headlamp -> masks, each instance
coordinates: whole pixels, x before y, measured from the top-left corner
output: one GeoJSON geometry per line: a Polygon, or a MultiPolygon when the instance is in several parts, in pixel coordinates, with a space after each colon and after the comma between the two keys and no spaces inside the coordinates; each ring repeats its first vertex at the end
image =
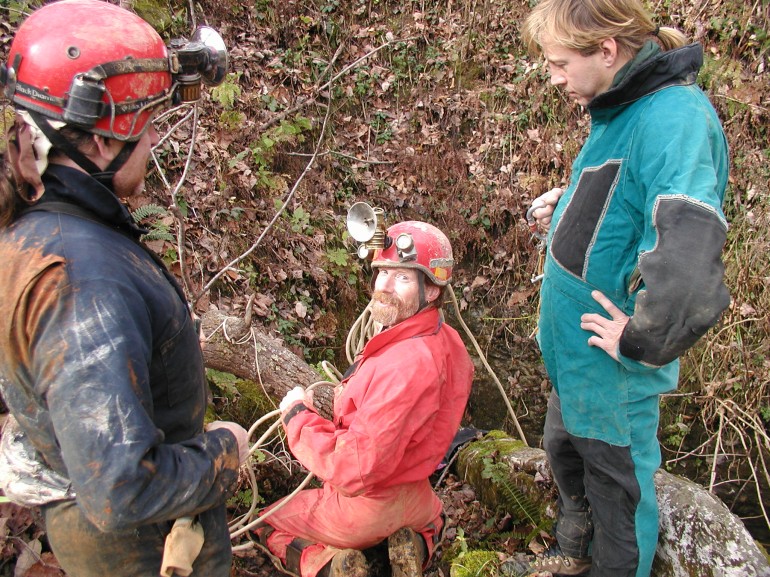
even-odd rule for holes
{"type": "Polygon", "coordinates": [[[400,262],[405,262],[412,261],[417,259],[417,254],[416,249],[412,235],[408,233],[400,233],[396,239],[396,247],[400,262]]]}
{"type": "Polygon", "coordinates": [[[383,223],[384,211],[380,208],[373,208],[365,202],[357,202],[350,207],[347,217],[347,229],[353,239],[360,243],[357,252],[359,258],[366,259],[375,249],[386,249],[392,244],[393,240],[387,236],[383,223]]]}
{"type": "Polygon", "coordinates": [[[203,26],[197,29],[191,40],[181,39],[173,39],[169,46],[170,56],[172,60],[172,78],[177,87],[173,95],[172,102],[176,104],[195,101],[200,98],[202,82],[210,86],[216,86],[222,83],[226,75],[228,66],[228,55],[222,38],[213,28],[203,26]]]}
{"type": "Polygon", "coordinates": [[[16,90],[36,99],[58,100],[62,110],[62,119],[67,123],[86,129],[93,128],[99,120],[109,116],[113,118],[127,113],[138,113],[169,102],[174,105],[199,100],[202,82],[212,87],[221,84],[226,76],[228,65],[228,55],[222,38],[213,28],[203,26],[197,29],[191,40],[175,39],[169,43],[169,59],[151,58],[130,58],[104,63],[75,76],[64,99],[57,99],[44,95],[39,95],[29,87],[15,81],[15,73],[22,61],[19,54],[12,67],[2,70],[6,96],[10,99],[16,90]],[[157,72],[171,73],[172,85],[169,90],[140,99],[114,103],[105,82],[109,78],[124,74],[156,73],[157,72]]]}

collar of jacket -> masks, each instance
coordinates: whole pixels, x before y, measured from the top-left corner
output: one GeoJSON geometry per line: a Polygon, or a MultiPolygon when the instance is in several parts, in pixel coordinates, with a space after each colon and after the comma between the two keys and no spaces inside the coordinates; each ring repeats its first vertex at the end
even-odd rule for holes
{"type": "Polygon", "coordinates": [[[430,335],[438,333],[443,322],[437,309],[433,307],[429,307],[417,313],[411,317],[383,331],[371,338],[365,346],[362,352],[363,357],[371,356],[387,345],[391,343],[411,338],[416,338],[430,335]]]}
{"type": "Polygon", "coordinates": [[[125,234],[137,239],[147,231],[136,224],[127,207],[109,189],[87,174],[79,170],[62,165],[50,164],[41,178],[46,189],[37,204],[42,204],[48,202],[62,202],[74,205],[92,214],[95,220],[107,225],[118,229],[125,234]]]}
{"type": "Polygon", "coordinates": [[[588,109],[592,112],[599,109],[624,105],[657,91],[672,86],[693,84],[703,63],[703,52],[702,47],[698,42],[678,48],[661,52],[632,66],[618,84],[594,98],[588,105],[588,109]]]}

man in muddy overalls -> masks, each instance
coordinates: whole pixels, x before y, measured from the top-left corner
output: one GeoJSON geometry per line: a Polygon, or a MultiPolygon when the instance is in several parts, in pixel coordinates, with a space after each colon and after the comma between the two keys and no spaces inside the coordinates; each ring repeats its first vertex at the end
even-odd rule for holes
{"type": "Polygon", "coordinates": [[[13,501],[41,508],[49,542],[62,568],[72,577],[134,577],[160,574],[166,538],[178,518],[192,519],[200,552],[186,559],[194,576],[229,577],[232,552],[224,505],[236,484],[240,464],[248,455],[247,432],[235,423],[221,423],[204,433],[207,388],[198,334],[182,291],[159,258],[138,241],[142,231],[119,199],[142,191],[150,148],[158,142],[152,116],[170,104],[176,91],[168,50],[155,30],[135,14],[101,0],[66,0],[45,5],[22,23],[11,45],[8,62],[0,71],[0,85],[15,107],[0,187],[0,388],[12,416],[3,432],[0,456],[0,486],[13,501]]]}

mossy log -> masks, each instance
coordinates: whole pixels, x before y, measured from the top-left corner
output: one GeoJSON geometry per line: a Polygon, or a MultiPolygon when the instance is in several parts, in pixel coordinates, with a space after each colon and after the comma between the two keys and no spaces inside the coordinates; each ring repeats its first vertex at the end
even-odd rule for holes
{"type": "MultiPolygon", "coordinates": [[[[659,469],[655,476],[655,482],[660,513],[658,545],[652,573],[652,577],[770,577],[770,565],[766,553],[754,540],[741,521],[716,497],[697,484],[659,469]]],[[[473,442],[459,452],[455,465],[456,472],[474,487],[482,503],[493,509],[500,505],[499,493],[488,473],[490,459],[507,465],[511,472],[511,482],[519,486],[540,486],[542,503],[552,502],[553,487],[548,463],[543,450],[524,446],[521,442],[507,437],[504,433],[493,431],[481,440],[473,442]],[[515,478],[523,472],[529,474],[538,482],[525,485],[515,478]]],[[[547,516],[555,517],[555,510],[553,506],[541,508],[547,516]]]]}
{"type": "MultiPolygon", "coordinates": [[[[268,335],[250,321],[248,317],[244,319],[227,316],[219,311],[213,310],[207,312],[202,318],[202,333],[206,340],[203,346],[203,354],[206,367],[233,374],[240,378],[258,383],[267,395],[278,401],[290,390],[296,386],[307,387],[324,379],[303,360],[287,348],[281,339],[268,335]]],[[[320,414],[330,418],[332,413],[333,399],[333,386],[322,385],[314,388],[314,403],[320,414]]]]}

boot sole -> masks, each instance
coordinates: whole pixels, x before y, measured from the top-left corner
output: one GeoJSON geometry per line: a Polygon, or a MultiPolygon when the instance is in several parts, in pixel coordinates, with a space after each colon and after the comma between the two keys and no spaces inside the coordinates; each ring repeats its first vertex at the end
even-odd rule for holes
{"type": "Polygon", "coordinates": [[[392,577],[422,577],[422,561],[419,556],[413,537],[413,533],[407,529],[402,528],[388,538],[388,552],[392,570],[392,577]]]}

